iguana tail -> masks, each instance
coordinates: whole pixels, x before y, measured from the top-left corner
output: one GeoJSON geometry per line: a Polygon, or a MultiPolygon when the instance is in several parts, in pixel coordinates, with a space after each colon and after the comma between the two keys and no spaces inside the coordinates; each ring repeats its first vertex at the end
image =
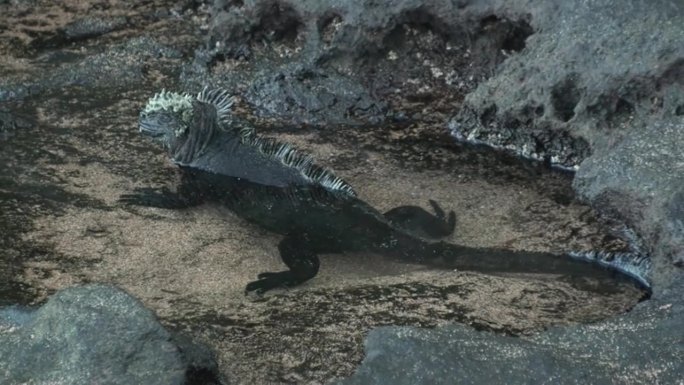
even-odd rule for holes
{"type": "Polygon", "coordinates": [[[637,253],[619,252],[615,253],[596,251],[589,251],[583,252],[571,251],[566,254],[567,257],[587,263],[595,264],[605,269],[619,273],[628,277],[642,288],[646,290],[650,293],[652,289],[651,281],[648,278],[652,266],[650,257],[646,255],[637,253]]]}
{"type": "Polygon", "coordinates": [[[397,245],[396,249],[402,257],[418,262],[452,269],[482,272],[498,272],[558,274],[582,277],[599,277],[614,276],[623,277],[634,283],[650,295],[652,288],[648,277],[651,267],[651,259],[647,256],[629,253],[587,252],[572,252],[565,254],[556,254],[544,252],[515,251],[506,249],[490,248],[476,248],[457,245],[444,242],[427,242],[422,240],[410,245],[397,245]]]}

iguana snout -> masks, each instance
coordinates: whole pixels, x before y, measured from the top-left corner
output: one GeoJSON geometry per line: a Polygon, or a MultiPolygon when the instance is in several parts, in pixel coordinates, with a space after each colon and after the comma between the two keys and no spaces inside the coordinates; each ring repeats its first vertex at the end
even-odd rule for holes
{"type": "Polygon", "coordinates": [[[187,124],[181,119],[178,113],[167,110],[156,110],[158,111],[146,112],[142,112],[139,117],[139,129],[140,133],[146,136],[159,139],[165,139],[168,141],[174,137],[177,137],[183,134],[187,129],[187,124]]]}

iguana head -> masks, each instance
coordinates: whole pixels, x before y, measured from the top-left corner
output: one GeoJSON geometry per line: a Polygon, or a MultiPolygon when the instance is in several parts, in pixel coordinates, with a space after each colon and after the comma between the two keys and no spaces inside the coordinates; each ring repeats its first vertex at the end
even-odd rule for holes
{"type": "Polygon", "coordinates": [[[162,90],[149,99],[145,107],[141,112],[139,118],[139,130],[144,135],[158,140],[164,144],[167,148],[172,146],[174,142],[180,140],[187,135],[189,129],[192,123],[194,106],[193,105],[194,98],[188,94],[181,94],[162,90]]]}
{"type": "Polygon", "coordinates": [[[231,119],[230,108],[234,101],[227,91],[218,89],[210,90],[206,88],[195,96],[186,93],[182,94],[163,90],[150,98],[139,116],[139,129],[142,134],[157,140],[170,150],[172,158],[181,163],[199,154],[209,142],[219,126],[228,124],[231,119]]]}

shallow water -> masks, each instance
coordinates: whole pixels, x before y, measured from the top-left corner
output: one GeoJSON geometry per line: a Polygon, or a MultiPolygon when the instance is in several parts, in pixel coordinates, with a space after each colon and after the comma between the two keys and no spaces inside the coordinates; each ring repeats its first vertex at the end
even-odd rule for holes
{"type": "MultiPolygon", "coordinates": [[[[116,201],[122,195],[142,186],[173,186],[178,175],[159,148],[136,134],[137,112],[153,90],[110,90],[88,91],[75,87],[7,106],[16,114],[31,117],[31,126],[14,129],[0,144],[2,211],[0,215],[0,267],[0,303],[36,303],[58,289],[87,282],[109,282],[125,288],[154,310],[167,325],[187,331],[217,349],[223,370],[246,382],[322,380],[350,374],[361,358],[362,338],[371,327],[390,324],[428,326],[457,321],[481,329],[516,335],[529,333],[554,325],[599,320],[630,309],[643,295],[629,283],[602,283],[542,275],[492,275],[438,270],[389,260],[367,253],[321,256],[321,273],[310,282],[291,290],[276,291],[261,298],[245,297],[242,288],[260,272],[283,270],[276,247],[281,237],[247,223],[221,207],[210,204],[185,210],[124,207],[116,201]]],[[[487,149],[469,147],[454,143],[440,126],[418,124],[376,127],[323,129],[262,128],[263,133],[297,145],[352,184],[360,197],[382,211],[401,205],[416,204],[428,208],[428,198],[457,213],[456,232],[447,241],[472,246],[560,252],[570,250],[621,250],[628,246],[596,218],[590,208],[575,201],[570,185],[570,175],[487,149]]]]}

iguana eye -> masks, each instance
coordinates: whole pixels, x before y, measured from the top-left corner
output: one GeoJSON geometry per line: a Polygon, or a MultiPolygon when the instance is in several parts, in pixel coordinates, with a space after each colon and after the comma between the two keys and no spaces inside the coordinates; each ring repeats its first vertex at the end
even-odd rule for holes
{"type": "Polygon", "coordinates": [[[171,116],[166,114],[162,114],[160,117],[160,122],[163,123],[168,123],[172,122],[172,120],[171,116]]]}

